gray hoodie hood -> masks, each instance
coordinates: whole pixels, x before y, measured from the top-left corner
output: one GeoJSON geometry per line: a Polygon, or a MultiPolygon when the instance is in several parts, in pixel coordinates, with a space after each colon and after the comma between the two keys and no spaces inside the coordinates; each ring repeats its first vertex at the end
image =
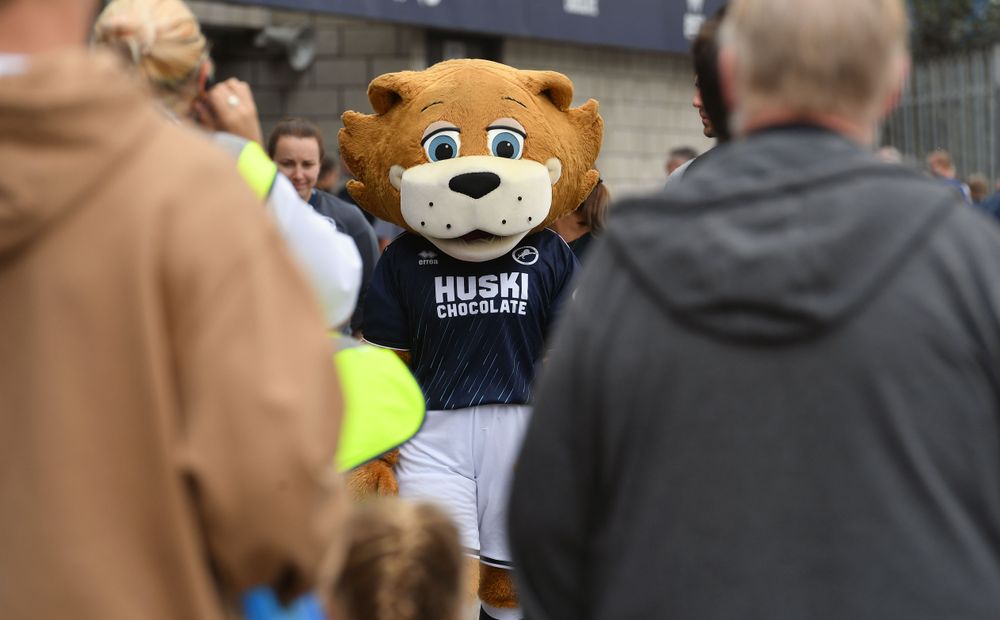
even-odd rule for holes
{"type": "Polygon", "coordinates": [[[720,337],[761,342],[779,342],[809,337],[844,322],[882,288],[878,285],[893,277],[957,203],[952,190],[904,167],[885,164],[843,137],[813,127],[786,127],[767,131],[715,150],[710,160],[691,168],[686,178],[667,195],[639,201],[617,213],[608,236],[610,245],[643,288],[679,320],[720,337]]]}

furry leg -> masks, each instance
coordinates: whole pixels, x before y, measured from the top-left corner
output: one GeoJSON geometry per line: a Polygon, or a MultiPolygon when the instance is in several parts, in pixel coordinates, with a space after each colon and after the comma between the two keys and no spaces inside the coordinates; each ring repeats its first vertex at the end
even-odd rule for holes
{"type": "Polygon", "coordinates": [[[517,608],[518,604],[511,571],[480,563],[479,599],[493,606],[500,608],[517,608]]]}

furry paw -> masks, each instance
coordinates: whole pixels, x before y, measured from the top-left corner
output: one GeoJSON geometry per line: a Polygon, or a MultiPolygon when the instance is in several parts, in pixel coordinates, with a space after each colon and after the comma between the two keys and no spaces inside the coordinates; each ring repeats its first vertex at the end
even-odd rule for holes
{"type": "Polygon", "coordinates": [[[347,484],[349,492],[355,501],[360,501],[375,496],[393,496],[398,495],[398,484],[393,469],[399,457],[398,449],[392,451],[381,457],[352,470],[349,475],[347,484]]]}

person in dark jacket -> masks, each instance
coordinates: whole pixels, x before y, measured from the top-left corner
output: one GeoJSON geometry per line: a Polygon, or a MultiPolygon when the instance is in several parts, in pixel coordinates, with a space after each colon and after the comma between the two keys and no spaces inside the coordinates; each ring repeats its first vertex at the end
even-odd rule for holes
{"type": "Polygon", "coordinates": [[[877,119],[891,108],[905,75],[907,26],[903,0],[735,0],[723,26],[722,68],[741,139],[722,147],[671,194],[619,204],[608,232],[593,250],[536,392],[535,410],[517,466],[509,513],[511,541],[525,616],[537,620],[598,618],[696,620],[995,619],[1000,611],[1000,235],[981,212],[964,207],[960,196],[939,182],[876,159],[869,149],[877,119]]]}
{"type": "Polygon", "coordinates": [[[363,330],[363,319],[364,301],[370,279],[379,255],[378,243],[373,229],[357,206],[349,204],[326,192],[315,189],[325,153],[324,141],[319,128],[305,119],[290,118],[280,121],[270,133],[267,144],[268,155],[274,160],[281,172],[290,180],[302,199],[309,203],[315,211],[333,221],[340,231],[352,237],[362,260],[362,282],[357,304],[349,325],[349,332],[357,334],[363,330]]]}
{"type": "MultiPolygon", "coordinates": [[[[703,23],[692,45],[691,55],[695,78],[695,95],[691,103],[698,111],[705,137],[715,139],[717,144],[723,144],[731,140],[728,115],[725,105],[718,68],[719,50],[719,29],[725,16],[728,5],[724,5],[703,23]]],[[[715,147],[700,155],[696,155],[673,170],[669,172],[665,188],[669,191],[682,180],[689,169],[700,165],[710,157],[715,147]]]]}
{"type": "Polygon", "coordinates": [[[972,197],[970,186],[958,178],[956,169],[950,154],[946,151],[941,149],[937,149],[928,154],[926,159],[928,170],[931,176],[950,187],[961,195],[967,204],[973,205],[975,202],[972,197]]]}

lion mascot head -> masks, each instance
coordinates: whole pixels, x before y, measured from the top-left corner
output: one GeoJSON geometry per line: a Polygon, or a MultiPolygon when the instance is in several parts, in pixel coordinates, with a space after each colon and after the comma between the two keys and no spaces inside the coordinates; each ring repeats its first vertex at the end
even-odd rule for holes
{"type": "Polygon", "coordinates": [[[357,180],[348,183],[349,194],[369,213],[423,236],[446,254],[463,261],[480,262],[495,259],[514,249],[520,240],[573,210],[586,198],[600,178],[594,166],[602,141],[603,123],[594,100],[572,109],[573,87],[568,77],[553,71],[527,71],[484,60],[450,60],[421,71],[407,71],[382,75],[369,84],[368,95],[375,115],[346,111],[339,136],[342,158],[357,180]]]}

